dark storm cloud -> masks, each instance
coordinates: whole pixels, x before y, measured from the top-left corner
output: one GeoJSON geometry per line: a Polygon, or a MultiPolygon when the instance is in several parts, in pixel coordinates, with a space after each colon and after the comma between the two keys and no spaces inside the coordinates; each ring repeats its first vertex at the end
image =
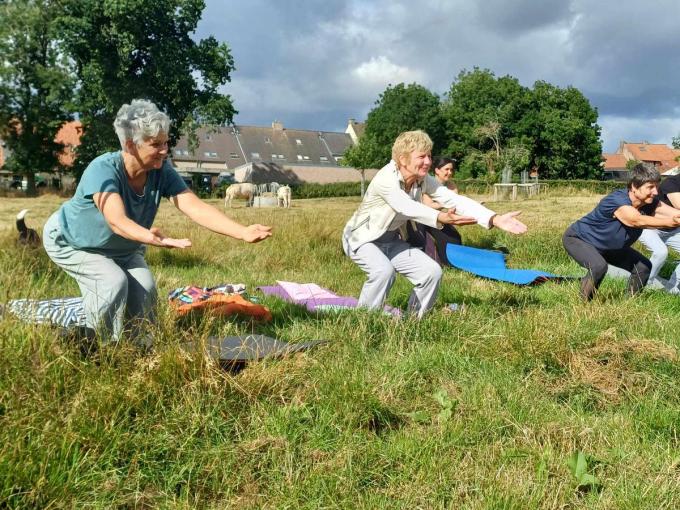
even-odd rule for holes
{"type": "Polygon", "coordinates": [[[446,91],[461,69],[487,68],[499,75],[509,74],[528,87],[539,79],[561,86],[573,85],[581,90],[599,110],[606,148],[612,151],[629,128],[649,140],[667,142],[680,131],[679,113],[680,95],[675,84],[680,80],[680,67],[676,65],[680,36],[677,25],[680,14],[680,2],[660,0],[645,3],[630,0],[593,2],[584,0],[486,0],[422,0],[416,3],[407,0],[278,2],[261,0],[247,2],[209,0],[197,36],[213,35],[231,46],[237,68],[224,92],[231,93],[240,112],[236,121],[245,124],[267,124],[275,118],[292,127],[312,129],[343,129],[349,117],[363,119],[387,84],[418,82],[440,94],[446,91]]]}
{"type": "Polygon", "coordinates": [[[564,0],[546,0],[542,1],[528,0],[486,0],[482,2],[476,2],[478,23],[492,31],[504,34],[515,34],[569,22],[574,15],[570,8],[571,2],[564,0]]]}

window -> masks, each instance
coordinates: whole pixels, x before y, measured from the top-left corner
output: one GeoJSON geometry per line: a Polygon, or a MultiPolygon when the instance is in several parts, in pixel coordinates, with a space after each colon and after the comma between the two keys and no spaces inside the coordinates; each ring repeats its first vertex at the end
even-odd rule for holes
{"type": "Polygon", "coordinates": [[[204,151],[204,156],[210,158],[217,158],[217,153],[215,152],[210,152],[206,151],[205,153],[204,151]]]}
{"type": "Polygon", "coordinates": [[[259,152],[251,152],[251,158],[254,159],[260,159],[260,155],[259,152]]]}
{"type": "Polygon", "coordinates": [[[278,154],[279,159],[285,159],[284,155],[279,154],[279,156],[278,154]]]}
{"type": "Polygon", "coordinates": [[[302,141],[300,139],[296,139],[296,143],[299,147],[300,146],[302,145],[302,141]]]}
{"type": "Polygon", "coordinates": [[[271,157],[272,160],[274,160],[278,159],[278,156],[276,154],[272,154],[271,157]]]}
{"type": "Polygon", "coordinates": [[[343,160],[342,156],[335,156],[334,158],[336,162],[339,162],[343,160]]]}
{"type": "Polygon", "coordinates": [[[230,153],[230,158],[233,159],[239,159],[239,157],[237,153],[233,152],[230,153]]]}
{"type": "Polygon", "coordinates": [[[175,151],[174,151],[176,156],[181,156],[183,152],[181,149],[175,149],[175,151]]]}
{"type": "Polygon", "coordinates": [[[324,156],[320,156],[320,161],[326,163],[324,162],[328,162],[328,157],[324,156]]]}
{"type": "Polygon", "coordinates": [[[303,156],[299,154],[298,153],[297,158],[300,162],[301,161],[303,160],[303,156]]]}
{"type": "Polygon", "coordinates": [[[268,137],[264,137],[264,142],[268,144],[271,144],[271,139],[268,137]]]}
{"type": "Polygon", "coordinates": [[[303,155],[304,160],[310,160],[310,157],[305,155],[304,157],[303,155]]]}

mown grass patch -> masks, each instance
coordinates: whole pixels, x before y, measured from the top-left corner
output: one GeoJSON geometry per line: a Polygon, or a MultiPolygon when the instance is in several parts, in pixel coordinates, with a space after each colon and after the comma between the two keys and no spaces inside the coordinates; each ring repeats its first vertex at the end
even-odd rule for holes
{"type": "MultiPolygon", "coordinates": [[[[145,355],[125,343],[86,357],[49,327],[26,325],[9,316],[0,322],[0,508],[559,508],[677,508],[680,504],[680,367],[679,360],[680,300],[652,290],[630,300],[621,281],[607,279],[595,301],[586,305],[579,300],[576,280],[525,288],[479,279],[455,270],[446,270],[437,309],[421,321],[399,320],[366,311],[321,316],[270,297],[259,296],[275,316],[269,324],[207,316],[179,322],[162,302],[154,354],[145,355]],[[262,333],[288,341],[327,339],[330,343],[306,353],[252,365],[237,374],[223,370],[211,360],[182,350],[182,343],[215,335],[250,333],[262,333]],[[444,313],[440,308],[450,301],[466,305],[461,312],[444,313]],[[583,459],[580,470],[574,469],[571,459],[583,459]]],[[[318,283],[341,294],[358,295],[364,276],[341,252],[340,229],[358,203],[356,198],[295,201],[291,210],[233,208],[230,213],[239,221],[272,224],[276,236],[261,245],[247,246],[203,231],[164,204],[156,223],[176,236],[192,238],[195,247],[186,251],[149,250],[148,257],[162,296],[176,286],[245,283],[249,290],[281,280],[318,283]]],[[[462,230],[466,244],[506,248],[510,267],[532,267],[570,276],[582,273],[561,248],[560,236],[569,223],[592,208],[598,197],[562,197],[550,195],[519,202],[488,204],[502,212],[521,207],[531,232],[520,238],[471,226],[462,230]]],[[[39,228],[62,199],[47,194],[37,199],[3,199],[0,205],[0,300],[77,295],[77,286],[41,253],[14,245],[13,217],[20,208],[29,207],[28,225],[39,228]]],[[[411,288],[399,278],[388,301],[404,307],[411,288]]]]}

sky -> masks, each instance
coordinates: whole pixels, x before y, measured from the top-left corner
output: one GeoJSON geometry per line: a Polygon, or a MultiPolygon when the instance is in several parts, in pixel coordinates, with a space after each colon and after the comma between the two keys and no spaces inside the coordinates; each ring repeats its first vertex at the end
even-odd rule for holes
{"type": "Polygon", "coordinates": [[[621,140],[669,144],[680,131],[680,0],[418,0],[206,0],[206,7],[194,37],[200,39],[211,35],[230,46],[236,68],[223,91],[231,96],[239,113],[234,119],[236,124],[265,126],[278,119],[288,128],[335,131],[345,131],[349,117],[362,122],[388,84],[417,82],[443,97],[461,70],[489,69],[498,76],[511,75],[530,88],[536,80],[578,88],[598,110],[604,152],[614,152],[621,140]]]}

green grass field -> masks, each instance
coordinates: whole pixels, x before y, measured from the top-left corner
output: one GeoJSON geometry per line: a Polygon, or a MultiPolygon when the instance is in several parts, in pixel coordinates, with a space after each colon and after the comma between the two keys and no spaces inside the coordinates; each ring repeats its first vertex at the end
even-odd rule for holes
{"type": "MultiPolygon", "coordinates": [[[[268,325],[205,316],[181,327],[162,301],[154,355],[144,355],[126,344],[105,348],[89,358],[59,339],[54,328],[22,324],[10,316],[0,319],[0,508],[404,508],[524,509],[528,508],[669,509],[680,508],[680,298],[650,290],[633,299],[626,297],[624,282],[607,279],[593,303],[580,302],[576,282],[551,283],[528,289],[479,279],[451,269],[445,271],[438,307],[422,321],[392,319],[364,312],[316,316],[272,298],[264,299],[275,317],[268,325]],[[289,341],[329,339],[328,345],[282,360],[254,364],[237,374],[229,374],[202,357],[187,354],[178,347],[185,340],[255,331],[289,341]],[[466,303],[465,311],[448,315],[440,310],[448,302],[466,303]]],[[[192,238],[194,247],[183,252],[150,248],[148,257],[162,296],[176,286],[243,282],[250,288],[280,280],[315,282],[338,293],[357,296],[365,276],[340,250],[340,231],[359,201],[355,198],[295,201],[291,210],[232,209],[238,221],[272,224],[276,236],[260,245],[247,245],[203,231],[165,204],[155,224],[172,236],[192,238]]],[[[561,274],[582,275],[582,271],[564,252],[560,239],[565,226],[592,208],[598,196],[564,197],[544,195],[537,199],[489,204],[501,213],[519,207],[531,231],[521,238],[469,226],[462,230],[465,243],[484,247],[507,246],[510,266],[542,269],[561,274]]],[[[28,224],[39,229],[62,199],[48,195],[36,199],[4,198],[0,201],[0,302],[22,297],[42,298],[77,295],[77,286],[40,252],[15,246],[14,214],[28,206],[28,224]]],[[[405,307],[411,287],[400,277],[390,296],[390,304],[405,307]]]]}

